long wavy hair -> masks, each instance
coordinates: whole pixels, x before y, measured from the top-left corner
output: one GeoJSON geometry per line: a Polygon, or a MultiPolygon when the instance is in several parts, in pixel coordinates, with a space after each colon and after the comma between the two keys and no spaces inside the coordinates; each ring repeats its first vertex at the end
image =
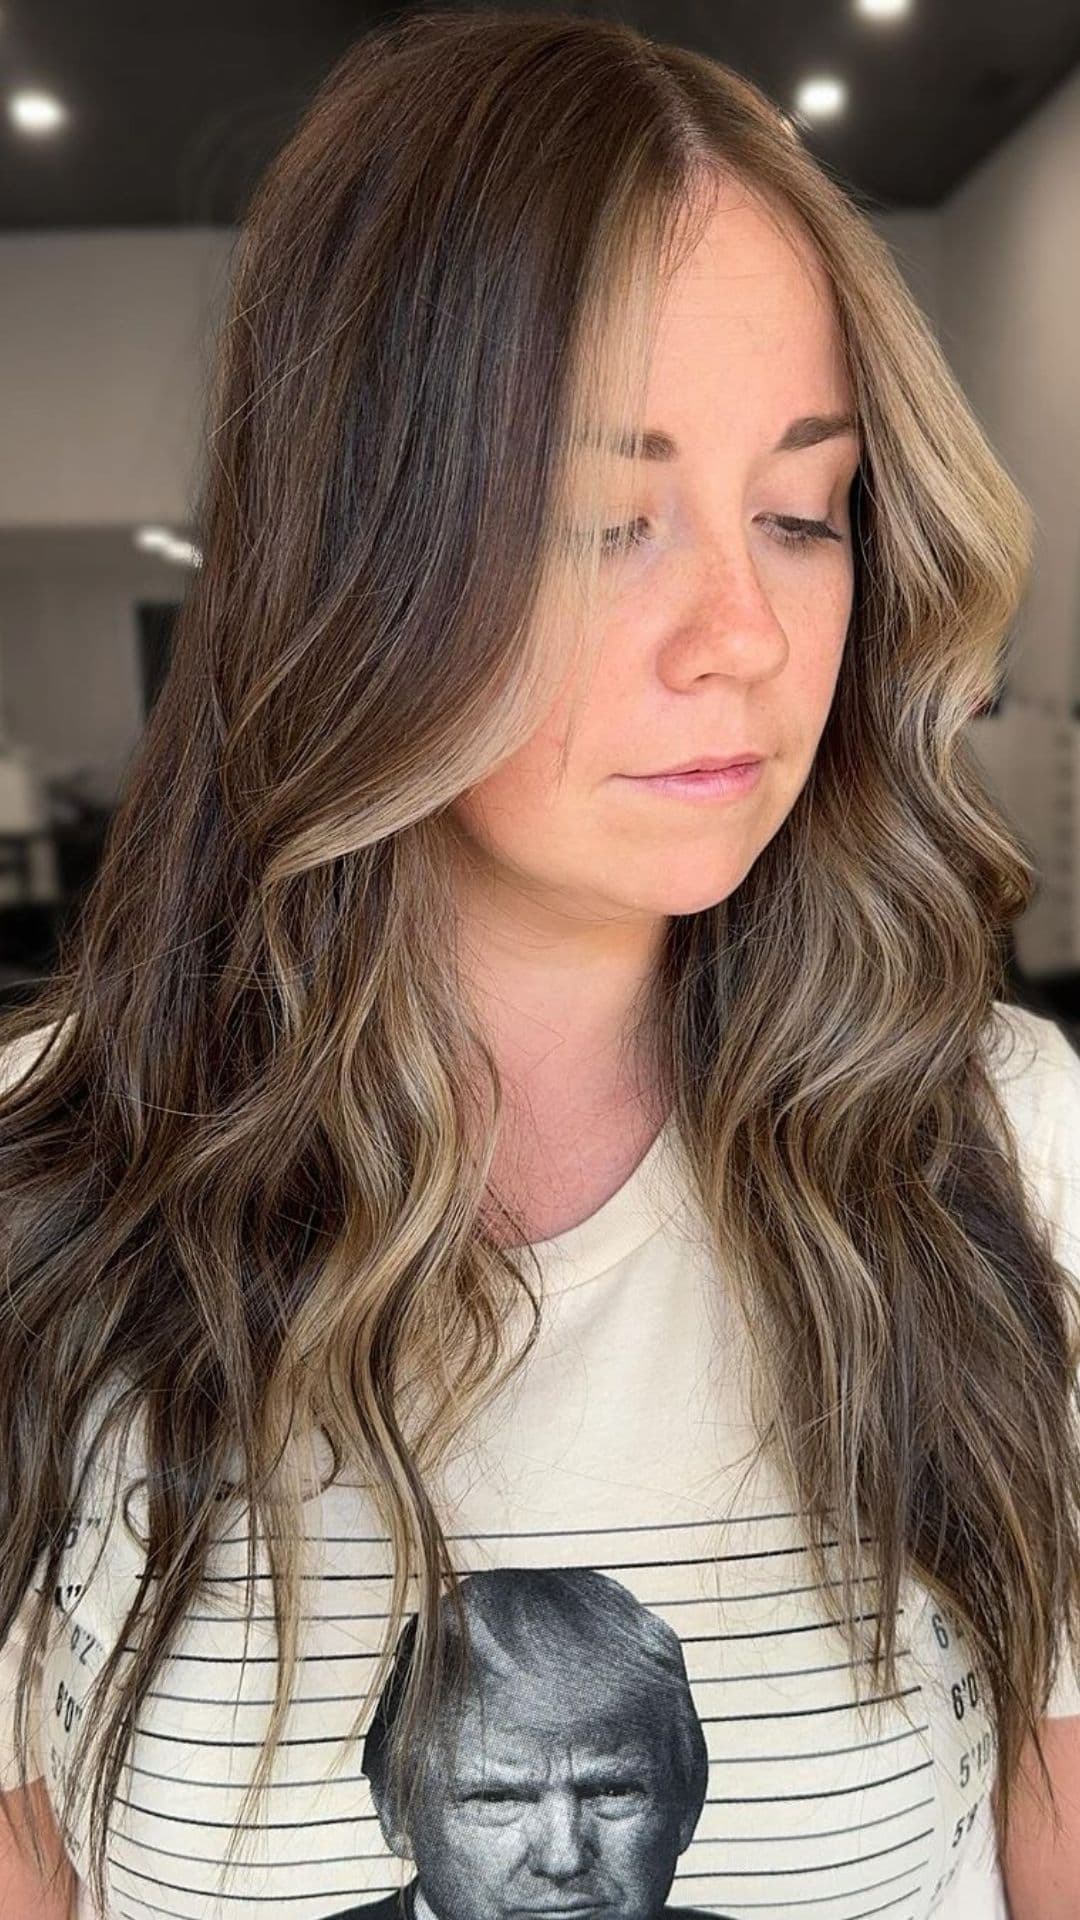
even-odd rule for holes
{"type": "Polygon", "coordinates": [[[994,696],[1032,558],[1032,521],[871,221],[764,94],[719,62],[598,19],[461,9],[411,15],[361,37],[335,68],[255,192],[240,230],[211,389],[193,535],[201,557],[178,618],[170,670],[128,769],[99,871],[50,978],[0,1025],[5,1045],[36,1038],[33,1062],[0,1101],[3,1285],[0,1295],[0,1640],[37,1577],[43,1583],[18,1682],[19,1778],[27,1779],[26,1702],[82,1474],[137,1433],[145,1497],[145,1578],[102,1676],[82,1737],[78,1785],[90,1791],[94,1896],[104,1905],[105,1829],[130,1730],[234,1511],[267,1546],[279,1658],[272,1718],[243,1808],[267,1783],[297,1673],[307,1435],[360,1477],[393,1545],[394,1581],[384,1647],[355,1723],[359,1739],[415,1594],[416,1648],[398,1724],[405,1754],[451,1676],[442,1602],[456,1582],[432,1487],[447,1446],[531,1351],[545,1303],[519,1220],[486,1192],[503,1103],[496,1064],[457,971],[453,801],[529,737],[571,667],[587,668],[609,575],[586,504],[622,484],[598,453],[600,420],[638,423],[663,289],[717,190],[736,182],[784,233],[810,243],[826,274],[858,415],[861,457],[853,491],[855,598],[833,705],[804,791],[730,899],[671,921],[633,1033],[684,1146],[689,1179],[752,1338],[757,1424],[805,1513],[823,1600],[860,1658],[861,1535],[872,1539],[879,1587],[868,1684],[893,1689],[899,1583],[919,1577],[967,1633],[993,1705],[1003,1820],[1025,1735],[1037,1734],[1059,1633],[1077,1647],[1080,1484],[1068,1276],[1033,1210],[983,1043],[1005,976],[1006,931],[1034,895],[1033,862],[981,781],[965,729],[994,696]]]}

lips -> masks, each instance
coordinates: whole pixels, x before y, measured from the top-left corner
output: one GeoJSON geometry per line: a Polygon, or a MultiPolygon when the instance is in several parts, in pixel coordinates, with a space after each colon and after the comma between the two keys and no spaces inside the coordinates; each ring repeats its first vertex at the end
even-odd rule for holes
{"type": "Polygon", "coordinates": [[[764,757],[755,751],[747,751],[724,758],[706,756],[694,761],[690,761],[666,768],[657,770],[637,777],[648,778],[658,778],[700,772],[715,772],[757,763],[764,757]]]}

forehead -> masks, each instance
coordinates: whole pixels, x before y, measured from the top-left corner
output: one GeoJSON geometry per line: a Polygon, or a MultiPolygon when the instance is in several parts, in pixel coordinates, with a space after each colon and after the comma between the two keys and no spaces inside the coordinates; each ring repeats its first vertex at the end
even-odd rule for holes
{"type": "Polygon", "coordinates": [[[848,406],[850,395],[832,289],[808,235],[783,211],[776,216],[742,192],[731,188],[697,227],[694,247],[685,254],[663,292],[647,393],[649,418],[668,423],[676,415],[688,435],[694,423],[744,422],[758,440],[774,420],[779,428],[796,413],[848,406]]]}
{"type": "Polygon", "coordinates": [[[467,1714],[460,1728],[460,1739],[443,1741],[440,1756],[444,1770],[459,1781],[517,1775],[550,1779],[569,1777],[592,1780],[600,1776],[626,1780],[663,1774],[667,1769],[661,1734],[650,1728],[629,1727],[616,1715],[545,1713],[539,1720],[511,1711],[496,1720],[481,1714],[467,1714]]]}

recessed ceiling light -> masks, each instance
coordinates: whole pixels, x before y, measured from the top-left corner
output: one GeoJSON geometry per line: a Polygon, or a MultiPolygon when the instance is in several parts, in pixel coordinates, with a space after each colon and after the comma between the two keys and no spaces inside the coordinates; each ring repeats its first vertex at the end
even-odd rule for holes
{"type": "Polygon", "coordinates": [[[910,0],[856,0],[856,12],[865,18],[887,20],[902,18],[911,11],[910,0]]]}
{"type": "Polygon", "coordinates": [[[32,133],[51,132],[67,118],[66,111],[55,96],[39,90],[24,89],[12,95],[8,104],[9,118],[19,130],[32,133]]]}
{"type": "Polygon", "coordinates": [[[838,80],[829,76],[814,76],[801,84],[795,93],[796,110],[800,116],[808,120],[833,117],[843,109],[847,100],[847,88],[838,80]]]}

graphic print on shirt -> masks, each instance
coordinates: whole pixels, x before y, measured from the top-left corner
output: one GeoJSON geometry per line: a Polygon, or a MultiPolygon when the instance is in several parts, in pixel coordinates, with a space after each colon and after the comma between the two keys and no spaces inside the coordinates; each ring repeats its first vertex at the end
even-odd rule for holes
{"type": "MultiPolygon", "coordinates": [[[[690,1917],[705,1910],[665,1905],[675,1871],[697,1825],[708,1786],[708,1753],[677,1634],[614,1579],[588,1568],[534,1569],[509,1566],[467,1576],[461,1588],[473,1665],[463,1709],[440,1734],[408,1825],[387,1775],[387,1744],[412,1656],[417,1617],[406,1625],[365,1741],[362,1762],[388,1848],[414,1865],[414,1877],[398,1896],[351,1907],[333,1920],[397,1920],[430,1914],[445,1920],[504,1920],[522,1914],[610,1916],[610,1920],[655,1920],[660,1913],[690,1917]]],[[[444,1598],[443,1617],[453,1633],[455,1616],[444,1598]]]]}
{"type": "MultiPolygon", "coordinates": [[[[758,1507],[734,1517],[451,1536],[468,1610],[475,1690],[448,1770],[410,1833],[401,1830],[380,1778],[379,1748],[394,1706],[393,1668],[361,1738],[333,1768],[366,1691],[386,1626],[391,1548],[383,1534],[365,1533],[355,1492],[332,1488],[315,1546],[320,1564],[304,1577],[303,1662],[283,1744],[248,1848],[224,1875],[224,1852],[270,1718],[275,1643],[268,1577],[245,1603],[246,1534],[221,1542],[203,1606],[191,1613],[139,1714],[109,1831],[109,1920],[359,1920],[495,1920],[524,1913],[634,1920],[683,1913],[760,1920],[929,1920],[955,1872],[992,1777],[992,1733],[970,1664],[946,1617],[916,1589],[900,1606],[898,1692],[855,1701],[850,1650],[824,1614],[794,1513],[758,1507]]],[[[42,1751],[57,1789],[88,1691],[126,1592],[97,1596],[74,1581],[63,1589],[66,1632],[47,1663],[42,1751]]],[[[68,1840],[80,1877],[88,1876],[86,1835],[68,1840]]],[[[90,1513],[84,1539],[93,1540],[101,1517],[90,1513]]],[[[79,1920],[94,1912],[81,1888],[79,1920]]],[[[395,1657],[408,1661],[408,1627],[395,1657]]],[[[873,1619],[871,1585],[862,1618],[873,1619]]]]}

